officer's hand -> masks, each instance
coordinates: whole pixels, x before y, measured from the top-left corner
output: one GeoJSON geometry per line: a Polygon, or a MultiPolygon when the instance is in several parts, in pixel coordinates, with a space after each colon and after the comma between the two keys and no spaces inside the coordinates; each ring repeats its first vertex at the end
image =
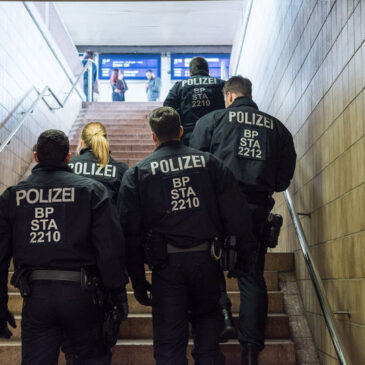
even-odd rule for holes
{"type": "Polygon", "coordinates": [[[121,291],[120,291],[112,293],[112,305],[117,307],[118,312],[121,314],[121,320],[125,320],[127,318],[129,309],[128,306],[127,294],[125,288],[121,291]]]}
{"type": "Polygon", "coordinates": [[[12,335],[12,333],[8,328],[7,324],[8,322],[11,326],[11,327],[15,328],[17,327],[16,324],[13,314],[8,310],[6,310],[6,311],[0,314],[0,337],[3,338],[9,339],[12,335]]]}
{"type": "Polygon", "coordinates": [[[152,305],[151,292],[152,287],[150,283],[146,280],[140,285],[136,285],[134,288],[134,293],[135,297],[139,303],[145,306],[150,306],[152,305]]]}

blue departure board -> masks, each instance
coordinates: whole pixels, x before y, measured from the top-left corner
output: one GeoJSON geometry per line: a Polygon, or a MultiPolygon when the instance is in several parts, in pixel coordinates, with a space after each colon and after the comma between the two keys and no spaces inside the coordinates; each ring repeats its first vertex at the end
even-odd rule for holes
{"type": "Polygon", "coordinates": [[[189,64],[192,58],[199,56],[204,58],[207,60],[209,67],[209,74],[214,77],[221,78],[221,68],[223,64],[226,69],[226,73],[229,77],[229,72],[230,54],[171,54],[171,80],[181,80],[190,77],[189,68],[189,64]]]}
{"type": "Polygon", "coordinates": [[[156,76],[161,76],[161,58],[160,54],[99,54],[98,72],[99,76],[99,80],[105,80],[110,79],[113,69],[118,68],[126,80],[146,80],[146,71],[150,69],[154,72],[156,76]]]}

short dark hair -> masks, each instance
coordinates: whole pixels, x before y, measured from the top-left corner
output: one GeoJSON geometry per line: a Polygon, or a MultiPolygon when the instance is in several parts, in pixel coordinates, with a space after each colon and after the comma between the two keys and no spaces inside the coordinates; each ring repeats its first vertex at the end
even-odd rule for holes
{"type": "Polygon", "coordinates": [[[94,55],[94,51],[88,50],[86,50],[84,54],[84,59],[94,59],[95,53],[94,55]]]}
{"type": "Polygon", "coordinates": [[[148,73],[153,73],[153,70],[149,69],[145,72],[148,73]]]}
{"type": "Polygon", "coordinates": [[[234,76],[225,82],[225,84],[223,88],[223,94],[226,95],[229,91],[239,95],[248,96],[252,96],[252,84],[250,80],[239,75],[240,76],[234,76]]]}
{"type": "Polygon", "coordinates": [[[38,138],[36,146],[36,150],[38,157],[39,161],[51,160],[54,161],[65,161],[67,155],[69,151],[69,142],[68,138],[65,133],[59,130],[51,129],[43,132],[38,138]]]}
{"type": "Polygon", "coordinates": [[[202,57],[195,57],[190,61],[189,66],[189,70],[191,74],[192,75],[193,75],[199,72],[203,72],[209,74],[209,66],[207,61],[202,57]]]}
{"type": "Polygon", "coordinates": [[[149,123],[152,130],[157,136],[160,141],[167,141],[179,138],[181,124],[179,115],[176,110],[170,107],[159,107],[151,112],[149,116],[149,123]]]}

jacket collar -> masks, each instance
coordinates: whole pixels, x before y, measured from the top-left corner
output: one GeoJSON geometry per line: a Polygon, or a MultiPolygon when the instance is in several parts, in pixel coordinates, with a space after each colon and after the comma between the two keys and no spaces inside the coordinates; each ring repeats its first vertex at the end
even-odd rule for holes
{"type": "Polygon", "coordinates": [[[47,160],[40,162],[32,169],[32,173],[43,171],[65,171],[72,172],[71,168],[64,162],[50,160],[47,160]]]}
{"type": "Polygon", "coordinates": [[[209,76],[209,72],[201,70],[198,71],[194,74],[190,77],[201,76],[209,76]]]}
{"type": "Polygon", "coordinates": [[[244,96],[240,96],[239,98],[238,96],[228,108],[236,107],[240,106],[244,106],[253,108],[258,110],[258,106],[257,105],[253,100],[249,98],[244,96]]]}
{"type": "Polygon", "coordinates": [[[183,142],[175,140],[170,140],[172,141],[168,141],[161,144],[155,149],[155,151],[160,149],[164,147],[173,146],[181,146],[183,142]]]}

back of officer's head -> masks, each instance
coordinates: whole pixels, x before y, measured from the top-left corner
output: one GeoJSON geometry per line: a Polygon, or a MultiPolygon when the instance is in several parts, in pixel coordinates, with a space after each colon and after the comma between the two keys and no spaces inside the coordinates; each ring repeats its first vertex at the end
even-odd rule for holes
{"type": "Polygon", "coordinates": [[[240,76],[234,76],[229,79],[225,83],[223,90],[224,95],[226,96],[229,92],[236,95],[237,96],[246,96],[252,98],[252,84],[250,80],[239,75],[240,76]]]}
{"type": "Polygon", "coordinates": [[[105,167],[109,162],[110,157],[109,148],[109,143],[107,139],[107,133],[105,128],[103,124],[99,122],[90,122],[83,128],[77,150],[78,154],[82,149],[87,148],[91,149],[98,163],[101,167],[105,167]]]}
{"type": "Polygon", "coordinates": [[[200,57],[195,57],[190,61],[189,66],[190,75],[192,76],[198,73],[204,73],[208,75],[209,73],[209,67],[208,63],[204,58],[200,57]]]}
{"type": "Polygon", "coordinates": [[[68,138],[65,133],[59,130],[51,129],[43,132],[38,138],[36,146],[36,151],[39,162],[46,161],[51,161],[64,162],[69,152],[69,142],[68,138]]]}
{"type": "Polygon", "coordinates": [[[160,143],[172,140],[180,139],[181,133],[181,126],[180,117],[178,113],[174,109],[170,107],[161,107],[152,111],[149,116],[149,121],[151,129],[157,137],[160,143]]]}

